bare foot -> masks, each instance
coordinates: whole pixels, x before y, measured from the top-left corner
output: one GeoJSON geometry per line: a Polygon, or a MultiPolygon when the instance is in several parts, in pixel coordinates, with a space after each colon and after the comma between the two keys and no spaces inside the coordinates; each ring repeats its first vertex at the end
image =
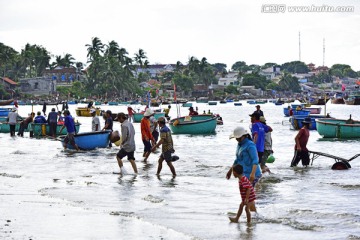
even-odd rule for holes
{"type": "Polygon", "coordinates": [[[238,219],[229,217],[230,222],[234,223],[238,223],[238,219]]]}

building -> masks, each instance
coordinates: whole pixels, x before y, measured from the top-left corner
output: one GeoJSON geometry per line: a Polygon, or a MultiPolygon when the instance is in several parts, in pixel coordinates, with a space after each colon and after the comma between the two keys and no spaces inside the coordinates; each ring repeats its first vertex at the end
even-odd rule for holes
{"type": "Polygon", "coordinates": [[[149,65],[145,68],[137,67],[137,68],[134,73],[134,74],[136,77],[141,73],[148,73],[152,79],[158,76],[158,74],[162,73],[163,72],[171,72],[175,70],[176,66],[176,64],[157,64],[155,65],[149,65]]]}
{"type": "Polygon", "coordinates": [[[14,81],[7,77],[0,77],[0,84],[2,84],[3,85],[5,90],[11,94],[14,93],[15,89],[18,85],[18,83],[14,82],[14,81]]]}
{"type": "Polygon", "coordinates": [[[78,68],[72,67],[57,67],[54,69],[46,69],[43,74],[43,77],[47,78],[51,78],[51,79],[56,81],[58,85],[65,85],[72,84],[73,81],[81,81],[84,77],[82,72],[78,68]]]}
{"type": "Polygon", "coordinates": [[[259,75],[265,76],[267,80],[271,80],[275,78],[280,75],[281,75],[280,67],[272,66],[274,67],[265,68],[267,69],[262,69],[259,73],[259,75]]]}
{"type": "Polygon", "coordinates": [[[20,91],[23,93],[37,95],[47,95],[52,94],[56,92],[57,80],[50,77],[37,77],[35,78],[28,78],[20,79],[20,91]]]}
{"type": "Polygon", "coordinates": [[[231,85],[239,85],[238,74],[240,72],[230,72],[224,77],[220,77],[218,81],[218,85],[221,86],[226,86],[224,87],[231,85]]]}

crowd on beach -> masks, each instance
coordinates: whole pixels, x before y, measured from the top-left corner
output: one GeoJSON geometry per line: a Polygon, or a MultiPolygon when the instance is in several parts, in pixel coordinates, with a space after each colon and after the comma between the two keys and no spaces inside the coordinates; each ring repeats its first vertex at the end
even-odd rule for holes
{"type": "MultiPolygon", "coordinates": [[[[258,104],[255,111],[250,115],[251,119],[251,127],[250,131],[241,126],[235,128],[229,138],[237,140],[237,146],[235,156],[235,160],[226,174],[226,178],[230,179],[232,175],[239,180],[239,187],[241,198],[242,199],[236,216],[229,218],[231,222],[238,222],[245,207],[247,222],[251,222],[251,215],[250,210],[256,212],[255,202],[256,198],[256,194],[255,187],[260,180],[263,174],[272,173],[265,163],[274,161],[271,136],[273,129],[266,122],[263,112],[258,104]]],[[[166,162],[173,176],[176,177],[176,172],[173,162],[179,159],[177,155],[173,155],[175,151],[171,131],[166,124],[171,106],[169,105],[165,112],[165,117],[155,118],[155,113],[151,108],[146,108],[140,123],[141,136],[144,148],[142,157],[145,164],[149,156],[161,146],[161,153],[158,160],[157,175],[160,175],[164,161],[166,162]]],[[[121,132],[116,141],[119,141],[120,149],[116,154],[116,158],[120,171],[114,173],[119,174],[123,174],[123,159],[126,157],[136,175],[138,172],[134,154],[136,149],[135,140],[135,131],[133,123],[133,114],[136,112],[129,106],[126,114],[122,112],[118,113],[115,119],[113,119],[111,110],[107,110],[103,116],[105,120],[103,129],[95,109],[90,110],[92,117],[92,131],[108,130],[113,133],[113,127],[114,121],[118,121],[121,126],[121,132]]],[[[63,111],[63,116],[53,108],[49,114],[47,119],[38,112],[36,118],[34,112],[21,122],[18,135],[23,136],[24,131],[29,123],[48,123],[50,127],[50,135],[56,137],[56,127],[59,122],[63,123],[61,130],[66,127],[67,131],[63,146],[66,150],[68,144],[70,144],[78,151],[79,149],[75,142],[75,122],[68,109],[63,111]]],[[[309,125],[312,119],[306,118],[303,122],[303,127],[298,133],[295,138],[295,147],[294,156],[291,163],[291,167],[295,167],[301,160],[303,167],[309,165],[309,154],[306,146],[309,138],[309,125]]],[[[10,132],[11,136],[15,136],[15,125],[19,116],[15,108],[8,114],[8,121],[10,125],[10,132]]],[[[193,116],[198,115],[197,109],[190,107],[188,116],[193,116]]],[[[111,140],[108,147],[112,147],[111,140]]]]}

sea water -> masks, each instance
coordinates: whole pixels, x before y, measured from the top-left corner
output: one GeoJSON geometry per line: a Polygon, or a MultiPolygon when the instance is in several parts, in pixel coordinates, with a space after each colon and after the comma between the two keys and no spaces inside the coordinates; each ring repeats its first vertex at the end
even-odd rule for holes
{"type": "MultiPolygon", "coordinates": [[[[218,126],[214,135],[173,135],[176,153],[181,158],[174,163],[177,175],[174,179],[165,163],[160,176],[156,176],[157,161],[161,151],[150,155],[147,163],[142,162],[143,148],[139,123],[134,124],[136,132],[136,161],[139,173],[134,175],[130,163],[124,158],[125,175],[112,174],[119,171],[115,157],[119,147],[100,149],[86,152],[64,151],[59,141],[48,139],[31,139],[26,132],[24,138],[11,138],[9,134],[0,134],[0,239],[6,239],[356,239],[360,238],[360,182],[360,159],[351,160],[352,169],[340,171],[330,170],[335,160],[323,157],[317,158],[309,168],[290,168],[297,131],[291,130],[288,118],[283,116],[283,107],[268,103],[261,106],[268,123],[273,129],[272,137],[275,162],[269,165],[272,174],[265,174],[256,188],[258,217],[254,217],[251,224],[247,224],[244,212],[238,224],[230,223],[228,217],[236,213],[241,200],[239,192],[237,179],[226,180],[225,176],[235,157],[236,140],[228,138],[235,126],[250,127],[250,115],[256,108],[244,101],[242,106],[235,106],[231,103],[214,106],[193,103],[200,113],[209,110],[222,116],[225,125],[218,126]]],[[[315,131],[311,131],[308,146],[310,150],[332,154],[347,159],[360,152],[358,140],[325,140],[315,131]]],[[[347,119],[351,113],[353,119],[360,119],[359,106],[335,105],[328,103],[327,110],[334,117],[347,119]]],[[[69,105],[71,114],[81,123],[80,132],[91,131],[91,118],[75,116],[76,105],[69,105]]],[[[116,112],[126,112],[126,106],[100,106],[104,110],[116,112]]],[[[20,115],[25,116],[32,110],[32,106],[19,106],[20,115]]],[[[170,116],[176,118],[176,105],[172,105],[170,116]]],[[[189,112],[187,108],[179,107],[183,116],[189,112]]],[[[120,130],[120,123],[114,121],[114,130],[120,130]]],[[[41,111],[42,106],[34,106],[33,111],[41,111]]],[[[144,109],[139,104],[134,109],[144,109]]]]}

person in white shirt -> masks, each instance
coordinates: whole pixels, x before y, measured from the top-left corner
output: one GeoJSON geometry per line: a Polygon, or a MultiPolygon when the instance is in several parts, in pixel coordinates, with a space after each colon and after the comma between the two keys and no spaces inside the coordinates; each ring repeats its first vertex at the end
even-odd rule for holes
{"type": "Polygon", "coordinates": [[[101,130],[100,121],[98,116],[96,116],[96,111],[95,109],[91,109],[90,112],[93,118],[92,119],[92,131],[99,131],[101,130]]]}
{"type": "Polygon", "coordinates": [[[17,119],[21,117],[19,115],[16,111],[18,110],[15,108],[14,109],[13,107],[12,112],[9,112],[7,120],[9,124],[10,130],[10,134],[11,136],[15,136],[15,130],[17,122],[17,119]]]}

